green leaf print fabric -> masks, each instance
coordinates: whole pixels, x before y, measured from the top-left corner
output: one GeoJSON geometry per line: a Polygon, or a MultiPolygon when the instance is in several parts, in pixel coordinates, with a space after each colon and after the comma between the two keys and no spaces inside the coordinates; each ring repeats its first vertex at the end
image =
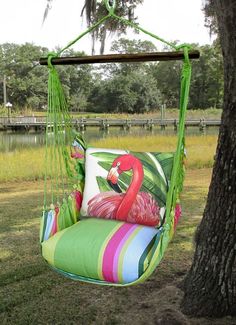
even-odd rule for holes
{"type": "Polygon", "coordinates": [[[173,164],[173,153],[164,153],[134,152],[125,150],[105,149],[90,148],[86,150],[85,174],[86,172],[84,194],[81,212],[81,216],[88,216],[109,219],[114,219],[127,222],[157,227],[162,225],[165,215],[166,198],[169,187],[170,178],[173,164]]]}

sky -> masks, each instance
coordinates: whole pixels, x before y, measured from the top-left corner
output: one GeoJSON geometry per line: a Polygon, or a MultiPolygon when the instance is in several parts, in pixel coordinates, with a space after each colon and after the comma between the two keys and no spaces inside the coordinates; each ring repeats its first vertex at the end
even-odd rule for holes
{"type": "MultiPolygon", "coordinates": [[[[42,26],[43,17],[47,2],[46,0],[0,0],[0,44],[7,42],[21,44],[28,42],[47,47],[51,50],[58,46],[63,47],[78,36],[83,31],[86,29],[86,21],[80,15],[84,0],[54,0],[47,19],[42,26]]],[[[212,43],[212,39],[210,39],[208,29],[204,27],[204,15],[202,11],[202,0],[166,0],[162,1],[156,0],[144,0],[144,4],[139,6],[135,12],[140,26],[169,41],[179,40],[179,43],[199,43],[200,45],[212,43]]],[[[90,38],[86,37],[77,44],[73,49],[80,51],[90,52],[91,48],[90,38]]],[[[128,34],[129,39],[138,38],[151,40],[160,50],[162,45],[149,37],[145,37],[142,33],[137,36],[130,32],[128,34]]],[[[105,52],[109,52],[109,47],[112,40],[109,36],[105,52]]]]}

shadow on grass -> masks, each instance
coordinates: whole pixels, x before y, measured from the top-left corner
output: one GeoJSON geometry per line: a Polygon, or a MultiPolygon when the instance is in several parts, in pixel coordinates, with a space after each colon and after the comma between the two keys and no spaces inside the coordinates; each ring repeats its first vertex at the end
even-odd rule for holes
{"type": "MultiPolygon", "coordinates": [[[[192,178],[192,183],[186,187],[183,197],[183,216],[179,224],[176,235],[170,244],[162,261],[152,276],[144,283],[138,286],[123,288],[97,286],[69,280],[53,272],[41,258],[39,243],[39,224],[41,213],[42,191],[35,189],[33,193],[28,192],[14,195],[14,185],[11,189],[10,194],[7,198],[0,195],[0,204],[3,200],[1,215],[2,224],[0,236],[1,249],[3,252],[0,263],[0,324],[7,324],[146,324],[156,324],[157,319],[163,310],[174,310],[176,320],[179,314],[179,304],[182,298],[182,292],[175,287],[183,278],[190,266],[192,254],[192,237],[202,214],[205,201],[207,188],[201,188],[195,185],[192,178]],[[4,250],[9,253],[4,256],[4,250]]],[[[200,324],[209,324],[202,320],[200,324]]]]}

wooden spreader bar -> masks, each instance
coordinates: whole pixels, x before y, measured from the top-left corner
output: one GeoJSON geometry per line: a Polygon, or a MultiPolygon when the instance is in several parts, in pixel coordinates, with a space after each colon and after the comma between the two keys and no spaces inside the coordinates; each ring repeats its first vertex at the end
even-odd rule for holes
{"type": "MultiPolygon", "coordinates": [[[[162,61],[181,60],[185,57],[182,51],[177,51],[175,52],[153,52],[149,53],[127,54],[119,54],[97,55],[92,56],[70,57],[64,57],[52,58],[51,63],[54,65],[63,65],[84,64],[107,63],[118,63],[137,62],[158,61],[162,61]]],[[[191,50],[193,51],[189,51],[189,59],[198,59],[200,56],[200,52],[196,50],[191,50]]],[[[47,58],[40,58],[39,65],[47,65],[47,58]]]]}

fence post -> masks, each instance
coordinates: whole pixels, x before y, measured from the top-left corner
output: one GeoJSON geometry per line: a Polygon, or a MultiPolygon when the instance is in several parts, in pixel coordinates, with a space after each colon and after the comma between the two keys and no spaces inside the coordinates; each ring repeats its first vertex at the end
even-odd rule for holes
{"type": "Polygon", "coordinates": [[[166,104],[162,104],[161,107],[161,129],[164,130],[165,130],[164,119],[165,121],[165,116],[166,104]]]}

